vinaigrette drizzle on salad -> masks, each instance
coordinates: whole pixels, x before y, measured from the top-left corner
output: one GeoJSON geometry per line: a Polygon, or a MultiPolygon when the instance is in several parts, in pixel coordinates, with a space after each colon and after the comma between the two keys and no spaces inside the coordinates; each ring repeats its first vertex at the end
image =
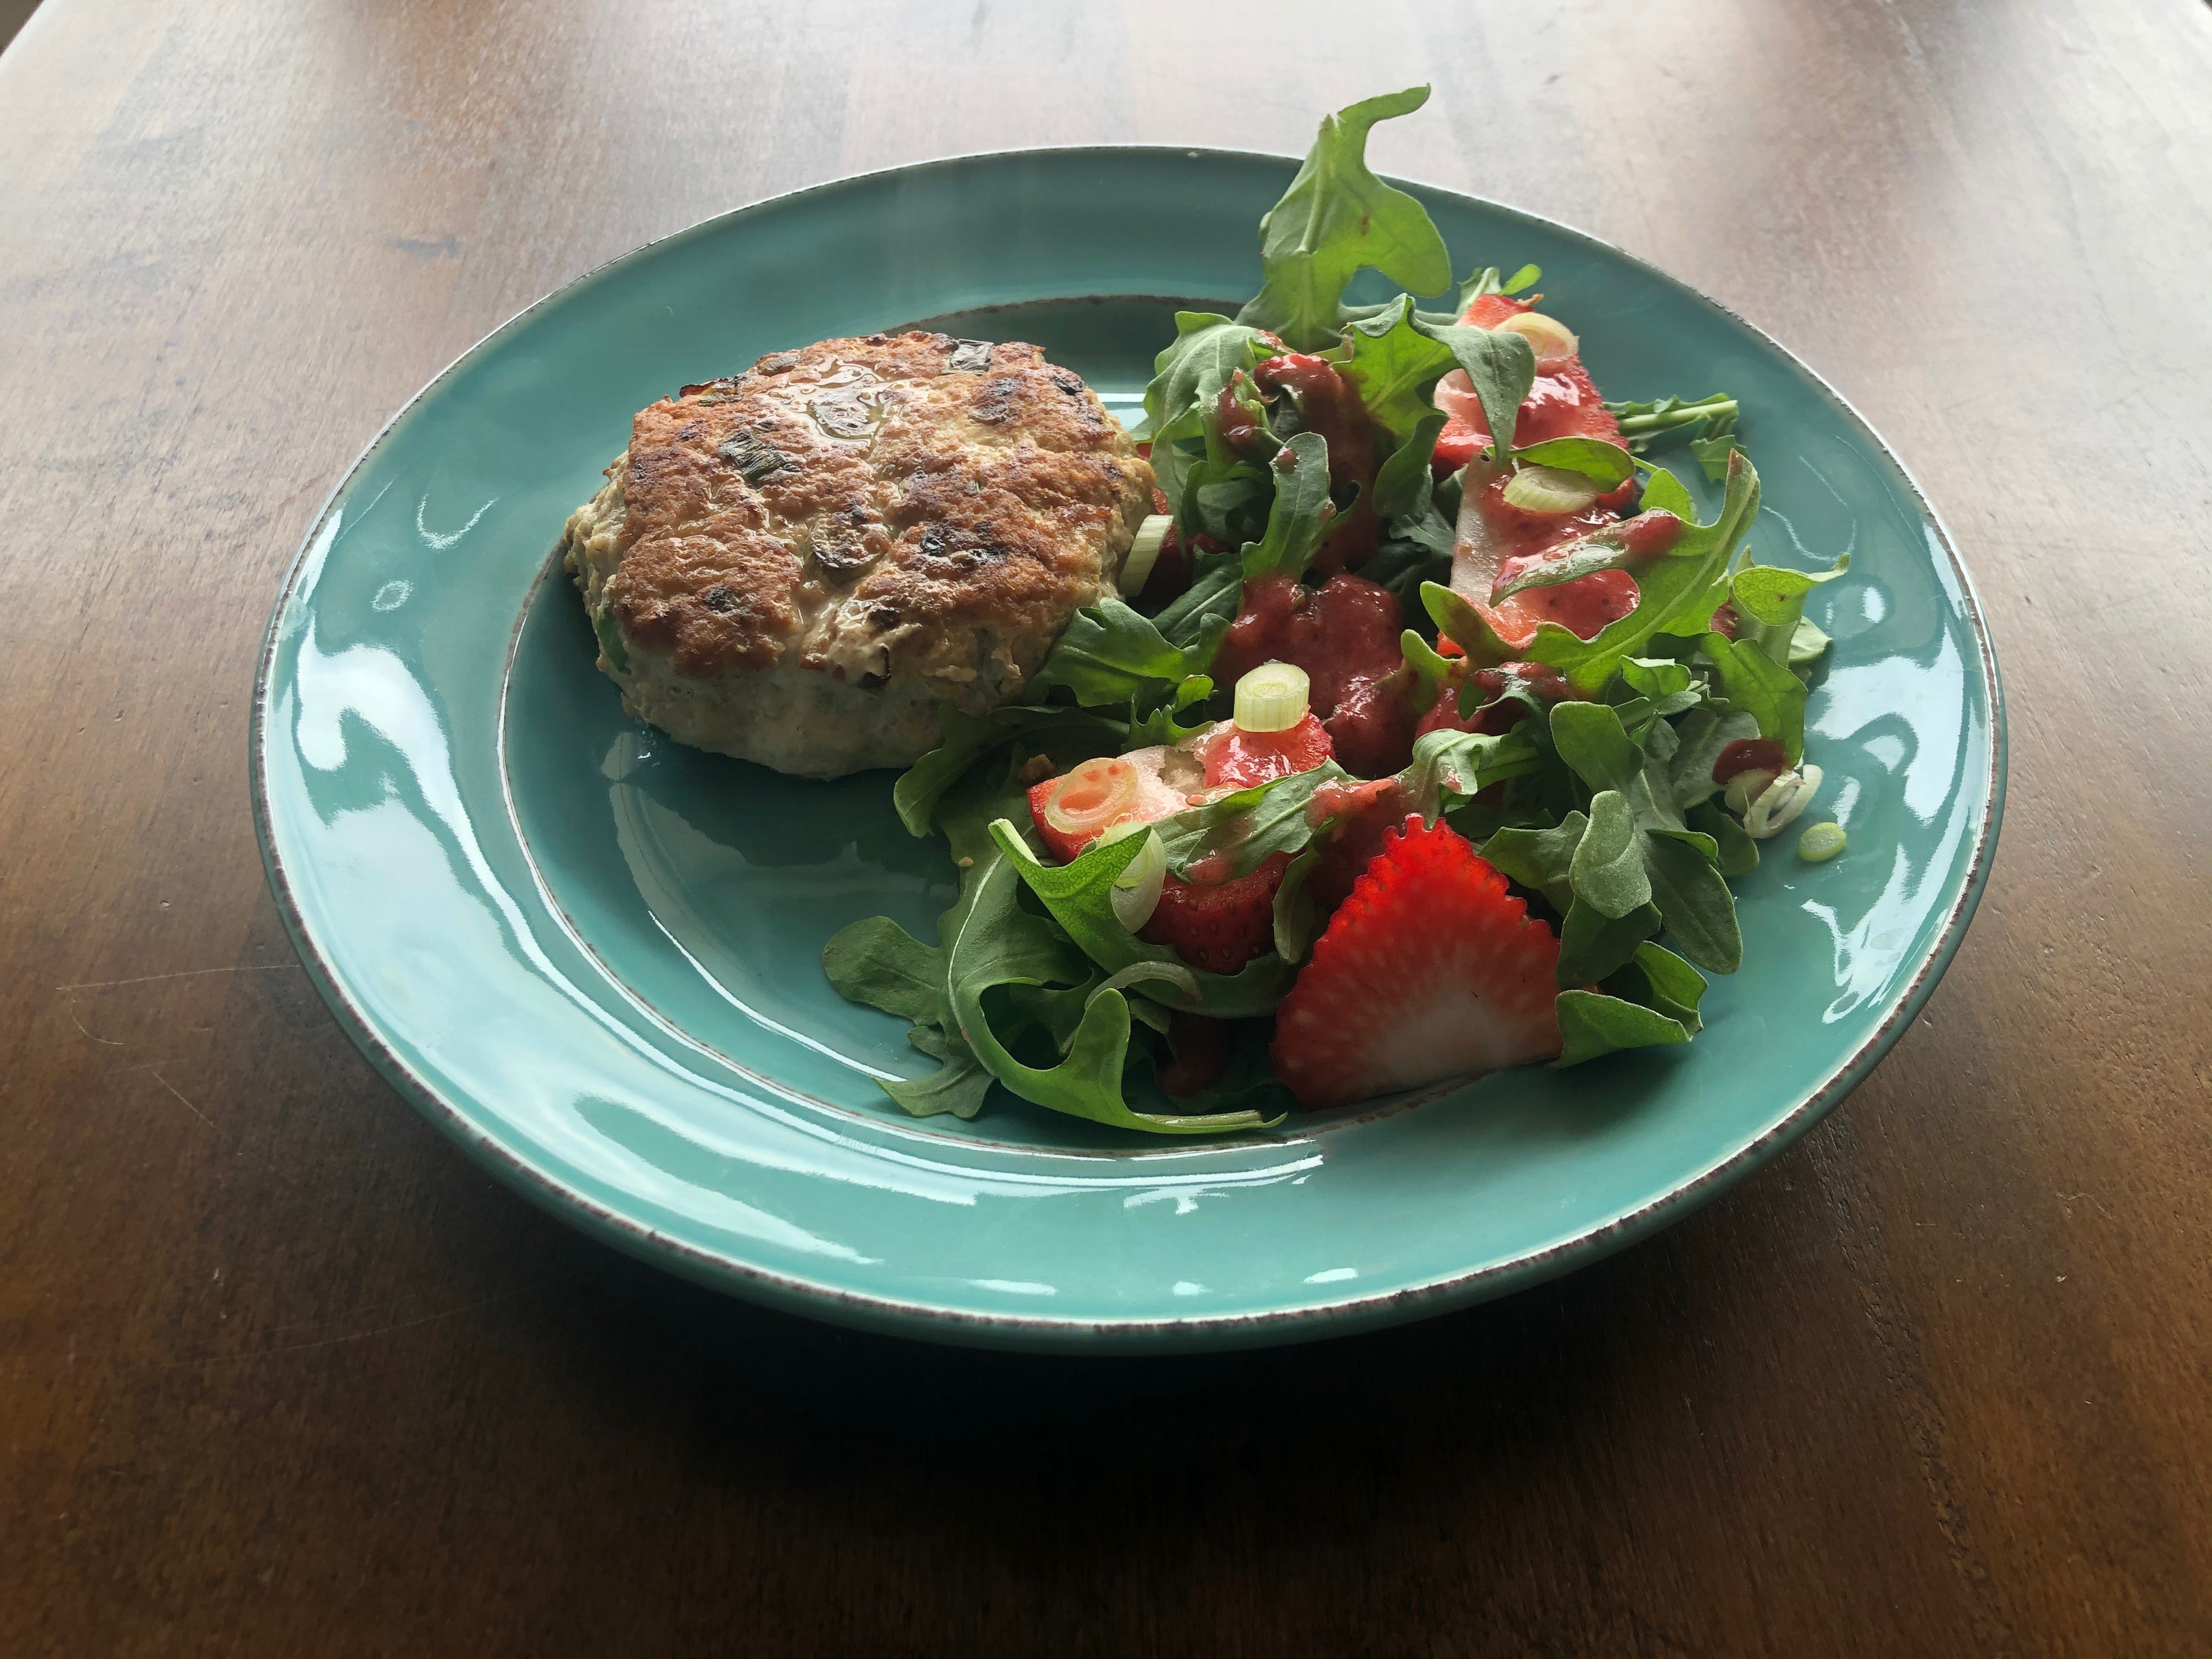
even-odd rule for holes
{"type": "Polygon", "coordinates": [[[1420,204],[1370,173],[1364,153],[1372,125],[1422,106],[1419,87],[1331,115],[1287,193],[1261,222],[1264,286],[1236,317],[1183,312],[1144,398],[1158,499],[1114,598],[1075,616],[1020,704],[979,719],[947,708],[943,743],[897,780],[893,799],[911,833],[947,838],[962,885],[932,945],[876,916],[832,938],[823,965],[843,996],[905,1018],[936,1074],[883,1086],[909,1113],[975,1115],[995,1085],[1043,1108],[1152,1133],[1215,1133],[1505,1066],[1690,1041],[1708,973],[1735,973],[1742,948],[1730,889],[1819,787],[1802,750],[1808,678],[1828,641],[1802,613],[1811,587],[1839,574],[1753,564],[1743,545],[1759,500],[1730,397],[1606,402],[1569,319],[1543,309],[1537,269],[1478,270],[1441,311],[1416,302],[1451,286],[1449,254],[1420,204]],[[1680,441],[1723,495],[1711,522],[1650,450],[1680,441]],[[1376,305],[1344,304],[1352,276],[1371,268],[1407,291],[1376,305]]]}

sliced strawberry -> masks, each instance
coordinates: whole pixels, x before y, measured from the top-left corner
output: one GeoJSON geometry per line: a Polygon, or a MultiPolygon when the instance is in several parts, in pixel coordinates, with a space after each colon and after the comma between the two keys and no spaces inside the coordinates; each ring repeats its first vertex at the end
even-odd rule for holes
{"type": "Polygon", "coordinates": [[[1425,827],[1410,817],[1401,832],[1389,837],[1333,918],[1279,1011],[1272,1053],[1278,1074],[1306,1109],[1318,1109],[1461,1076],[1472,1076],[1557,1056],[1563,1044],[1556,1015],[1558,940],[1509,890],[1504,878],[1447,826],[1425,827]]]}
{"type": "Polygon", "coordinates": [[[1248,788],[1318,767],[1333,755],[1332,739],[1320,720],[1310,712],[1295,726],[1282,732],[1255,733],[1226,721],[1193,744],[1203,768],[1206,787],[1248,788]]]}
{"type": "Polygon", "coordinates": [[[1336,759],[1356,775],[1377,777],[1399,769],[1408,758],[1418,709],[1407,705],[1401,641],[1403,627],[1401,601],[1388,589],[1358,576],[1340,574],[1311,591],[1278,574],[1247,583],[1241,609],[1218,649],[1212,672],[1217,682],[1226,684],[1268,659],[1292,663],[1309,673],[1312,713],[1326,724],[1336,759]]]}
{"type": "Polygon", "coordinates": [[[1158,907],[1141,933],[1150,942],[1172,948],[1191,966],[1217,973],[1231,975],[1273,947],[1273,902],[1290,860],[1289,854],[1278,852],[1243,878],[1212,883],[1189,881],[1170,876],[1164,880],[1158,907]]]}

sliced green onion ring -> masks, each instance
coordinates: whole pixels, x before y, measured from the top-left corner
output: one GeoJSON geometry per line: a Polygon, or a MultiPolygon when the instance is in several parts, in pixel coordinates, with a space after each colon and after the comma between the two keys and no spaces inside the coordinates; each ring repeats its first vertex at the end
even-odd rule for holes
{"type": "Polygon", "coordinates": [[[1133,820],[1109,829],[1102,841],[1109,844],[1133,834],[1144,833],[1147,838],[1139,853],[1115,878],[1109,898],[1117,919],[1133,935],[1143,927],[1158,906],[1168,867],[1164,845],[1156,830],[1142,821],[1133,820]]]}
{"type": "Polygon", "coordinates": [[[1543,465],[1522,465],[1504,486],[1502,497],[1510,505],[1529,513],[1563,515],[1583,511],[1591,506],[1601,492],[1595,482],[1578,473],[1543,465]]]}
{"type": "Polygon", "coordinates": [[[1808,826],[1800,837],[1797,851],[1801,859],[1812,863],[1823,862],[1834,858],[1844,849],[1847,839],[1845,830],[1834,822],[1823,822],[1808,826]]]}
{"type": "Polygon", "coordinates": [[[1146,516],[1139,526],[1121,568],[1118,584],[1123,595],[1133,595],[1141,591],[1149,579],[1173,520],[1170,515],[1157,514],[1146,516]]]}
{"type": "Polygon", "coordinates": [[[1294,665],[1272,660],[1249,672],[1238,680],[1235,691],[1233,722],[1242,731],[1255,733],[1283,732],[1296,726],[1304,719],[1309,710],[1310,684],[1306,672],[1294,665]]]}
{"type": "Polygon", "coordinates": [[[1796,819],[1812,799],[1822,780],[1823,773],[1818,766],[1807,765],[1799,771],[1784,772],[1753,802],[1744,818],[1745,831],[1755,840],[1771,837],[1796,819]]]}
{"type": "Polygon", "coordinates": [[[1520,333],[1531,343],[1539,372],[1561,367],[1578,355],[1578,337],[1563,324],[1548,315],[1534,311],[1521,313],[1498,325],[1499,330],[1520,333]]]}

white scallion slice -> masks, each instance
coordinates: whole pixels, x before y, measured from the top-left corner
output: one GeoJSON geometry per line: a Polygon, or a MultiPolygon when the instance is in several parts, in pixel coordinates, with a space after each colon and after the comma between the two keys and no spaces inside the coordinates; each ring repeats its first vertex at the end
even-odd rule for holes
{"type": "Polygon", "coordinates": [[[1723,800],[1728,809],[1741,817],[1747,813],[1753,802],[1764,793],[1780,775],[1770,770],[1756,769],[1735,774],[1723,789],[1723,800]]]}
{"type": "Polygon", "coordinates": [[[1555,319],[1534,311],[1518,313],[1498,325],[1500,331],[1516,332],[1528,338],[1534,350],[1537,369],[1544,373],[1563,366],[1578,355],[1578,341],[1577,336],[1555,319]]]}
{"type": "Polygon", "coordinates": [[[1173,521],[1170,515],[1158,514],[1146,516],[1139,528],[1121,571],[1119,585],[1123,595],[1133,595],[1141,591],[1149,578],[1173,521]]]}
{"type": "Polygon", "coordinates": [[[1127,815],[1135,807],[1139,793],[1139,781],[1134,764],[1120,757],[1094,757],[1078,765],[1058,781],[1048,796],[1043,814],[1047,823],[1056,832],[1071,836],[1091,836],[1127,815]]]}
{"type": "Polygon", "coordinates": [[[1745,831],[1754,839],[1768,839],[1793,822],[1810,802],[1823,778],[1821,768],[1808,765],[1797,771],[1784,771],[1753,801],[1744,817],[1745,831]]]}
{"type": "Polygon", "coordinates": [[[1812,863],[1823,862],[1834,858],[1844,849],[1847,837],[1843,827],[1832,821],[1812,824],[1801,836],[1797,850],[1801,859],[1812,863]]]}
{"type": "Polygon", "coordinates": [[[1570,514],[1588,509],[1601,492],[1595,482],[1581,474],[1550,466],[1523,465],[1506,483],[1502,493],[1505,502],[1525,512],[1545,514],[1570,514]]]}
{"type": "Polygon", "coordinates": [[[1307,716],[1310,699],[1310,678],[1304,671],[1293,665],[1276,661],[1264,664],[1243,675],[1236,685],[1233,720],[1239,730],[1255,733],[1282,732],[1297,726],[1307,716]]]}
{"type": "Polygon", "coordinates": [[[1109,843],[1141,832],[1147,837],[1141,849],[1115,879],[1109,898],[1118,921],[1133,934],[1148,921],[1158,904],[1167,870],[1167,860],[1163,841],[1147,823],[1134,820],[1112,827],[1103,839],[1109,843]]]}

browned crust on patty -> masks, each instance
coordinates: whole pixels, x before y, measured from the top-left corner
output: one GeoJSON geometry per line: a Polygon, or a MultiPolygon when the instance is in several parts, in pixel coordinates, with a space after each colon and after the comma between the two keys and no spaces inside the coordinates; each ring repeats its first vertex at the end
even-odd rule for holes
{"type": "Polygon", "coordinates": [[[1151,507],[1152,470],[1083,382],[1029,344],[960,342],[942,335],[914,332],[829,341],[764,357],[744,374],[694,387],[637,414],[622,484],[627,507],[607,602],[625,634],[694,678],[770,666],[790,652],[805,666],[861,682],[906,670],[939,677],[949,696],[976,681],[994,683],[993,702],[1033,672],[1073,610],[1096,599],[1130,530],[1151,507]]]}

